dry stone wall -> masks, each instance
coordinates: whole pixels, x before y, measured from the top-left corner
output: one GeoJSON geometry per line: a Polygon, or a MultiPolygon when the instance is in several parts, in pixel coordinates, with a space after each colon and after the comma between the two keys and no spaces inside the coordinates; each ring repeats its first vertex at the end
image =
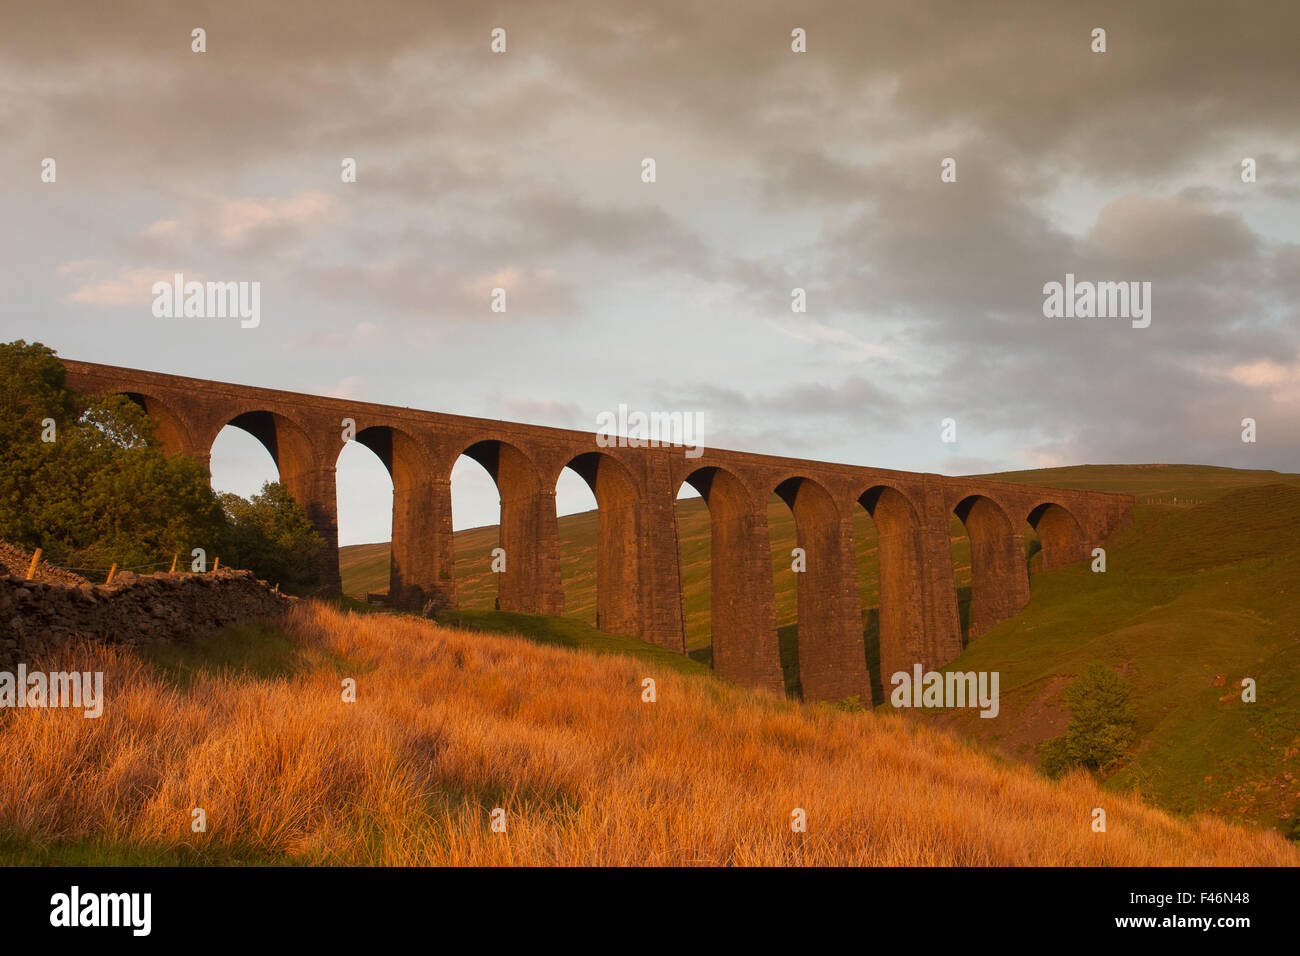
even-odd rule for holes
{"type": "Polygon", "coordinates": [[[225,569],[205,574],[119,574],[110,585],[83,584],[74,586],[26,580],[19,574],[0,575],[0,670],[82,640],[131,645],[160,643],[203,636],[233,623],[274,617],[284,613],[295,600],[274,591],[248,571],[225,569]]]}
{"type": "MultiPolygon", "coordinates": [[[[0,542],[0,575],[14,574],[25,575],[30,568],[32,555],[5,542],[0,542]]],[[[37,563],[33,580],[68,586],[77,586],[89,583],[88,579],[42,560],[37,563]]]]}

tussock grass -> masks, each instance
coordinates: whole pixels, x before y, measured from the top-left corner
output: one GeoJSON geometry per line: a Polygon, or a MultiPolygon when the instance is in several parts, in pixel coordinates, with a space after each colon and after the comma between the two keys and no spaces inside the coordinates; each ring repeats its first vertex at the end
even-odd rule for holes
{"type": "Polygon", "coordinates": [[[1175,819],[1134,800],[1101,791],[1086,776],[1051,783],[1031,771],[981,755],[915,722],[799,705],[624,657],[538,646],[520,639],[451,630],[410,616],[347,613],[320,603],[303,603],[287,619],[286,636],[296,649],[292,668],[188,668],[179,680],[175,668],[112,647],[82,649],[55,666],[105,670],[106,708],[98,721],[71,711],[12,710],[0,716],[0,845],[48,857],[56,846],[137,848],[190,861],[388,864],[837,864],[1002,865],[1295,864],[1300,857],[1282,838],[1205,818],[1175,819]],[[488,814],[496,806],[506,809],[507,833],[491,833],[488,814]],[[358,702],[341,702],[341,676],[357,677],[358,702]],[[193,807],[207,810],[208,833],[190,832],[193,807]],[[658,702],[643,704],[641,680],[656,678],[658,702]],[[807,811],[808,833],[791,833],[791,811],[807,811]],[[1091,832],[1093,807],[1107,812],[1108,833],[1091,832]]]}

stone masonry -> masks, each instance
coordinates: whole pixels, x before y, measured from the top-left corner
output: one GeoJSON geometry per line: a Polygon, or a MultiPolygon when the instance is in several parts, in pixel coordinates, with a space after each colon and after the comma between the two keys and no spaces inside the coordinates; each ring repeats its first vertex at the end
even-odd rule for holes
{"type": "Polygon", "coordinates": [[[20,574],[0,575],[0,669],[10,669],[19,661],[29,661],[80,640],[133,645],[160,643],[202,636],[234,623],[282,615],[295,600],[275,592],[248,571],[222,570],[204,574],[166,574],[138,575],[123,571],[111,585],[84,584],[76,586],[25,580],[20,574]]]}

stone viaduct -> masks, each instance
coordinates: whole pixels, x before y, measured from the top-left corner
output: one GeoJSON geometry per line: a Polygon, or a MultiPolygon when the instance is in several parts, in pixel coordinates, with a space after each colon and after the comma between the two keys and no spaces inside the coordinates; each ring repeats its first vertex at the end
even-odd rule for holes
{"type": "Polygon", "coordinates": [[[712,449],[690,459],[681,447],[601,447],[592,433],[444,414],[65,360],[69,385],[85,392],[127,394],[160,423],[158,435],[166,450],[209,462],[211,446],[225,425],[243,428],[266,445],[284,482],[330,545],[317,576],[326,589],[339,590],[335,464],[343,445],[343,419],[355,420],[355,439],[374,451],[393,477],[391,600],[404,606],[456,606],[450,474],[459,455],[473,457],[492,475],[501,497],[500,544],[507,551],[506,572],[498,575],[501,610],[557,615],[565,610],[559,563],[555,490],[560,471],[569,466],[588,482],[598,503],[597,616],[599,628],[685,652],[684,621],[675,508],[676,493],[687,481],[704,497],[711,516],[711,622],[714,668],[722,677],[782,694],[766,504],[773,491],[791,507],[808,568],[798,580],[798,648],[802,689],[807,700],[872,699],[865,655],[852,522],[856,509],[864,507],[874,520],[879,540],[881,674],[941,667],[962,652],[962,638],[950,545],[950,514],[962,519],[971,542],[972,586],[969,633],[973,638],[1023,608],[1030,598],[1022,529],[1026,520],[1039,534],[1046,570],[1080,562],[1123,522],[1134,500],[1129,496],[861,467],[712,449]]]}

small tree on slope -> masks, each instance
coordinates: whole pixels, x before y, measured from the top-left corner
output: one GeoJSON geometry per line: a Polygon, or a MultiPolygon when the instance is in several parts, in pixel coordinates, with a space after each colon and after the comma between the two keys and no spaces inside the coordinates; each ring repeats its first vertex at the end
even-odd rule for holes
{"type": "Polygon", "coordinates": [[[1041,746],[1042,768],[1048,775],[1057,776],[1074,767],[1082,767],[1095,771],[1104,771],[1122,758],[1135,739],[1136,718],[1126,680],[1102,662],[1092,662],[1065,690],[1061,698],[1071,712],[1071,718],[1065,734],[1047,741],[1041,746]]]}

